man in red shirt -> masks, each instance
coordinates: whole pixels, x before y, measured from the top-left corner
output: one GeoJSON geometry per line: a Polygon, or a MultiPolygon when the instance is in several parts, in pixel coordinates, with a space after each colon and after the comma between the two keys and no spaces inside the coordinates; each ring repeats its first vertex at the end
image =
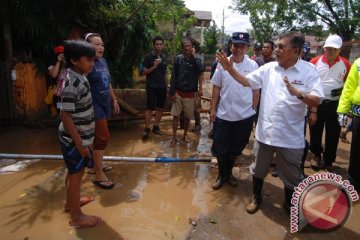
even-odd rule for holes
{"type": "Polygon", "coordinates": [[[310,108],[309,118],[310,132],[310,150],[314,153],[315,157],[311,162],[312,167],[316,170],[322,169],[326,169],[329,171],[333,171],[333,167],[332,165],[336,158],[336,153],[341,129],[337,120],[337,108],[344,83],[351,66],[347,59],[340,56],[342,41],[341,37],[337,35],[330,35],[326,40],[324,46],[324,54],[320,56],[313,58],[310,62],[315,65],[315,68],[320,75],[325,97],[321,104],[316,108],[314,107],[310,108]],[[324,128],[325,126],[325,146],[323,150],[322,146],[322,137],[324,128]],[[322,159],[321,154],[323,154],[323,162],[322,159]]]}

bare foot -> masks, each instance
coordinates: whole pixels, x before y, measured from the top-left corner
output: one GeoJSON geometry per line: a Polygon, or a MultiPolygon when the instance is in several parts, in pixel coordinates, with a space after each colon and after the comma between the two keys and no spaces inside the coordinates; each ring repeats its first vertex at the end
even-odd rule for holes
{"type": "Polygon", "coordinates": [[[70,220],[69,223],[70,227],[79,228],[86,228],[93,227],[103,222],[103,218],[101,217],[82,214],[78,218],[70,220]]]}
{"type": "MultiPolygon", "coordinates": [[[[80,197],[80,206],[83,206],[95,200],[94,199],[92,196],[82,196],[84,197],[80,197]]],[[[71,211],[70,210],[70,208],[66,202],[64,206],[64,211],[67,212],[71,211]]]]}

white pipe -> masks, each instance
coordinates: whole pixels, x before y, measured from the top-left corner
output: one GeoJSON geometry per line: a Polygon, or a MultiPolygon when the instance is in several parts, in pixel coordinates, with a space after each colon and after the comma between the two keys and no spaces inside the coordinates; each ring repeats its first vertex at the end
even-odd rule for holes
{"type": "MultiPolygon", "coordinates": [[[[116,161],[135,162],[211,162],[211,157],[196,157],[184,159],[179,158],[161,157],[135,157],[113,156],[104,156],[104,160],[116,161]]],[[[51,155],[29,154],[16,154],[0,153],[0,159],[34,159],[39,159],[58,160],[62,160],[64,156],[60,155],[51,155]]]]}

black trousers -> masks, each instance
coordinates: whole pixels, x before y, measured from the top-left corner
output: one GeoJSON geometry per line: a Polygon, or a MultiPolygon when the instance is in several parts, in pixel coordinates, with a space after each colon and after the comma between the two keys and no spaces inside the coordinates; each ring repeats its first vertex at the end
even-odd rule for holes
{"type": "Polygon", "coordinates": [[[350,176],[351,183],[353,184],[357,191],[360,191],[360,117],[358,116],[353,116],[352,123],[353,121],[353,128],[351,144],[350,157],[349,167],[348,172],[350,176]]]}
{"type": "Polygon", "coordinates": [[[322,152],[325,165],[332,165],[336,158],[336,154],[341,128],[339,124],[337,119],[338,117],[337,113],[338,101],[332,101],[324,100],[323,103],[318,106],[317,115],[317,119],[316,123],[312,126],[310,126],[310,149],[316,156],[320,157],[322,152]],[[322,148],[322,138],[324,127],[325,129],[325,149],[322,148]]]}
{"type": "Polygon", "coordinates": [[[231,173],[234,162],[236,156],[241,154],[243,150],[248,142],[251,132],[255,116],[252,116],[248,118],[243,120],[233,122],[224,120],[217,117],[215,121],[216,125],[214,133],[213,144],[211,149],[213,154],[216,155],[218,162],[219,176],[226,179],[231,173]]]}

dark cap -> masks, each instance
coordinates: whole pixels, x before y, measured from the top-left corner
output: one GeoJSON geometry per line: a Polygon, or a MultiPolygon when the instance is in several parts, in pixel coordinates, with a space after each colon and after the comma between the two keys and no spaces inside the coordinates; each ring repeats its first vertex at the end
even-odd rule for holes
{"type": "Polygon", "coordinates": [[[246,32],[234,32],[232,35],[232,39],[231,37],[232,43],[239,43],[248,45],[250,44],[249,41],[249,34],[246,32]]]}
{"type": "Polygon", "coordinates": [[[261,42],[256,42],[254,45],[254,49],[262,48],[263,47],[261,42]]]}

